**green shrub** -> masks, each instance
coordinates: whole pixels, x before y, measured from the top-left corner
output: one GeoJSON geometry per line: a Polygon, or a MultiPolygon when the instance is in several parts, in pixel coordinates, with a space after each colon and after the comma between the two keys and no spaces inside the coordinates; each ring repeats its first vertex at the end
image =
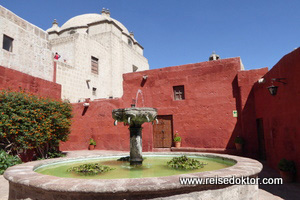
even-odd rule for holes
{"type": "Polygon", "coordinates": [[[243,144],[245,143],[243,142],[245,142],[243,138],[239,136],[237,136],[234,141],[234,143],[243,144]]]}
{"type": "Polygon", "coordinates": [[[182,169],[189,170],[203,168],[206,164],[199,161],[195,159],[189,158],[184,155],[184,156],[179,157],[175,157],[173,158],[169,161],[167,163],[168,166],[173,168],[176,169],[182,169]]]}
{"type": "Polygon", "coordinates": [[[293,173],[296,173],[296,167],[294,162],[292,161],[287,160],[283,158],[283,160],[282,158],[278,164],[278,168],[282,171],[289,171],[293,173]]]}
{"type": "Polygon", "coordinates": [[[42,157],[38,156],[37,159],[38,160],[48,159],[61,157],[65,157],[67,155],[65,154],[60,151],[56,149],[52,149],[50,150],[49,150],[46,156],[42,157]]]}
{"type": "Polygon", "coordinates": [[[174,142],[181,142],[181,138],[177,132],[175,133],[174,142]]]}
{"type": "Polygon", "coordinates": [[[108,167],[110,166],[101,165],[97,163],[87,163],[89,164],[84,164],[67,169],[67,172],[74,172],[80,175],[97,175],[97,174],[106,172],[115,169],[113,168],[108,167]]]}
{"type": "Polygon", "coordinates": [[[90,138],[90,143],[88,144],[92,145],[96,145],[96,141],[92,138],[90,138]]]}
{"type": "Polygon", "coordinates": [[[41,97],[34,96],[23,91],[18,92],[2,90],[0,90],[0,149],[5,149],[8,153],[18,154],[19,151],[30,149],[35,149],[39,157],[45,158],[48,157],[48,152],[52,149],[58,147],[60,141],[66,141],[69,133],[70,133],[71,117],[71,105],[68,103],[41,97]]]}
{"type": "Polygon", "coordinates": [[[7,168],[12,166],[18,164],[22,163],[19,157],[18,156],[14,156],[7,154],[4,150],[0,150],[0,175],[2,175],[7,168]]]}

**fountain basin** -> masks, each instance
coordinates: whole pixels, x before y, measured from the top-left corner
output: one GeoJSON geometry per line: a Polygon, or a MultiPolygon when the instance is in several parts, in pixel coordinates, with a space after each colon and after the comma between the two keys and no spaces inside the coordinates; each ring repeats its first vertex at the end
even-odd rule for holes
{"type": "MultiPolygon", "coordinates": [[[[134,199],[152,199],[164,197],[166,199],[180,199],[184,198],[195,199],[221,199],[229,196],[231,200],[236,199],[256,199],[258,196],[258,185],[182,185],[178,182],[180,177],[196,177],[200,178],[209,177],[243,177],[257,177],[258,173],[262,170],[262,165],[257,161],[252,159],[235,156],[204,153],[190,153],[168,152],[166,153],[145,153],[145,155],[153,154],[158,155],[182,155],[214,157],[218,157],[235,160],[236,164],[230,167],[218,170],[203,172],[162,177],[141,178],[127,179],[86,179],[64,178],[40,174],[33,171],[38,167],[61,161],[75,160],[73,158],[62,158],[31,162],[11,167],[5,171],[4,177],[8,180],[10,185],[9,194],[9,199],[42,199],[46,200],[51,199],[134,199]]],[[[124,156],[129,154],[112,154],[110,155],[104,155],[98,156],[124,156]]],[[[80,159],[84,157],[79,157],[75,159],[80,159]]],[[[90,156],[91,158],[96,156],[90,156]]]]}

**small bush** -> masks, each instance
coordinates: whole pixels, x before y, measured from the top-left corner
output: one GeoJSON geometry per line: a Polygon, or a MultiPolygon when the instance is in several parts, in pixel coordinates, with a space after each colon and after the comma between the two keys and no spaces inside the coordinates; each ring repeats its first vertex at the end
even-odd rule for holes
{"type": "Polygon", "coordinates": [[[106,172],[115,169],[113,168],[108,167],[110,166],[101,165],[97,163],[87,163],[89,164],[84,164],[67,169],[67,172],[74,172],[80,175],[97,175],[97,174],[106,172]]]}
{"type": "Polygon", "coordinates": [[[181,142],[181,138],[178,133],[178,132],[175,133],[174,142],[181,142]]]}
{"type": "Polygon", "coordinates": [[[283,158],[283,160],[282,158],[278,164],[278,168],[282,171],[289,171],[293,173],[296,173],[296,167],[294,162],[292,161],[287,160],[283,158]]]}
{"type": "Polygon", "coordinates": [[[18,92],[2,90],[0,94],[0,149],[4,149],[11,154],[17,154],[21,151],[25,151],[28,149],[32,149],[36,150],[38,157],[47,158],[50,150],[58,147],[60,141],[66,141],[70,132],[71,118],[71,105],[68,103],[41,97],[34,96],[23,91],[18,92]]]}
{"type": "Polygon", "coordinates": [[[243,142],[245,142],[243,138],[239,136],[237,136],[234,141],[234,143],[243,144],[245,143],[243,142]]]}
{"type": "Polygon", "coordinates": [[[189,158],[184,155],[185,156],[171,158],[173,159],[169,161],[167,163],[168,166],[173,168],[176,169],[180,169],[191,170],[196,169],[203,168],[206,164],[199,161],[195,159],[189,158]]]}
{"type": "Polygon", "coordinates": [[[97,146],[96,145],[96,141],[92,138],[90,138],[90,143],[88,144],[93,145],[97,146]]]}
{"type": "Polygon", "coordinates": [[[53,158],[64,157],[67,155],[65,154],[60,151],[56,149],[50,149],[52,150],[48,151],[47,155],[43,157],[39,157],[38,155],[37,160],[49,159],[53,158]]]}
{"type": "Polygon", "coordinates": [[[15,165],[18,164],[22,163],[19,157],[18,156],[14,156],[7,154],[4,150],[0,150],[0,175],[2,175],[7,168],[15,165]]]}

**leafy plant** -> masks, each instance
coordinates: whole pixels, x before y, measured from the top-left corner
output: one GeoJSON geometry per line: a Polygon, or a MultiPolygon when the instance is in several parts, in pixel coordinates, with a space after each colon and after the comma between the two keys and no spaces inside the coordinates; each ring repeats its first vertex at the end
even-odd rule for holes
{"type": "Polygon", "coordinates": [[[67,155],[65,154],[60,151],[56,149],[52,149],[49,151],[48,152],[47,156],[43,157],[38,157],[37,159],[39,160],[48,159],[61,157],[65,157],[67,155]]]}
{"type": "Polygon", "coordinates": [[[181,142],[181,138],[178,133],[178,132],[175,133],[174,142],[181,142]]]}
{"type": "MultiPolygon", "coordinates": [[[[121,157],[118,159],[117,160],[117,161],[121,161],[130,162],[130,156],[124,156],[126,157],[121,157]]],[[[148,159],[146,157],[142,157],[142,160],[148,159]]]]}
{"type": "Polygon", "coordinates": [[[283,158],[283,159],[280,160],[278,164],[278,168],[282,171],[289,171],[293,173],[296,173],[296,167],[294,162],[292,161],[287,160],[283,158]]]}
{"type": "Polygon", "coordinates": [[[18,156],[14,156],[7,154],[4,150],[0,150],[0,175],[2,175],[7,168],[12,166],[18,164],[22,163],[19,157],[18,156]]]}
{"type": "Polygon", "coordinates": [[[167,166],[171,167],[175,169],[182,169],[189,170],[203,168],[206,164],[195,159],[189,158],[184,155],[184,156],[179,157],[175,157],[171,159],[171,160],[167,162],[167,166]]]}
{"type": "Polygon", "coordinates": [[[80,175],[97,175],[97,174],[106,172],[112,170],[114,170],[115,169],[108,166],[102,165],[101,165],[98,163],[87,163],[89,164],[84,164],[67,169],[67,172],[74,172],[80,175]]]}
{"type": "Polygon", "coordinates": [[[96,147],[96,141],[92,138],[90,138],[90,145],[95,145],[96,147]]]}
{"type": "Polygon", "coordinates": [[[237,136],[234,141],[234,143],[243,144],[245,143],[243,142],[245,142],[243,138],[239,136],[237,136]]]}
{"type": "Polygon", "coordinates": [[[25,151],[28,149],[32,149],[36,150],[38,157],[47,158],[51,149],[58,147],[60,141],[66,141],[70,132],[71,118],[71,106],[69,103],[36,96],[25,92],[24,89],[18,92],[7,90],[0,90],[0,148],[5,150],[10,154],[17,154],[21,151],[25,151]]]}
{"type": "Polygon", "coordinates": [[[122,161],[129,162],[130,160],[130,156],[124,156],[126,157],[121,157],[118,159],[116,160],[118,161],[122,161]]]}

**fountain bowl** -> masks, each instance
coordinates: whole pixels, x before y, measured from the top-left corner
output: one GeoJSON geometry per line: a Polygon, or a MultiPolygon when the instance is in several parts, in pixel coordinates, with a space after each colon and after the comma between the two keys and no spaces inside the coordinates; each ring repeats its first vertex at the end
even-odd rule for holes
{"type": "Polygon", "coordinates": [[[145,122],[151,122],[155,120],[157,115],[157,110],[156,108],[142,107],[131,107],[129,108],[119,109],[115,109],[112,111],[112,115],[113,119],[118,121],[119,122],[123,122],[129,124],[129,125],[133,123],[142,125],[145,122]]]}
{"type": "Polygon", "coordinates": [[[159,199],[163,198],[169,200],[186,198],[191,199],[229,199],[233,200],[244,199],[258,199],[258,184],[250,185],[214,185],[205,184],[197,185],[183,185],[179,183],[179,177],[195,177],[199,178],[212,177],[249,177],[253,178],[257,177],[262,168],[262,164],[255,160],[247,158],[222,154],[200,153],[184,152],[186,153],[176,152],[146,152],[145,155],[178,155],[215,157],[233,160],[237,163],[233,166],[213,171],[200,172],[196,173],[161,177],[123,179],[87,179],[63,178],[40,174],[34,171],[38,167],[55,163],[66,162],[85,158],[89,158],[113,156],[124,156],[129,155],[124,153],[120,154],[105,154],[99,151],[99,155],[88,156],[73,158],[61,158],[30,162],[23,164],[14,166],[9,168],[5,171],[4,176],[9,182],[9,200],[20,199],[41,199],[45,200],[56,199],[72,200],[105,199],[159,199]]]}

